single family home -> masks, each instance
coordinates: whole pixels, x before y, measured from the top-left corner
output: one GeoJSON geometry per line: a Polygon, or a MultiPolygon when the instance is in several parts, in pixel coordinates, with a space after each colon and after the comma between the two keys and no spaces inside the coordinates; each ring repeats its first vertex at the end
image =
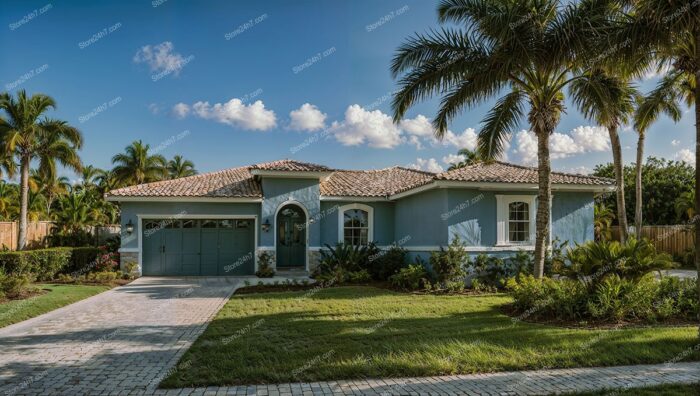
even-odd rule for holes
{"type": "MultiPolygon", "coordinates": [[[[318,262],[319,252],[324,246],[343,242],[358,245],[374,242],[381,247],[400,245],[412,256],[427,256],[457,236],[465,243],[470,254],[484,253],[505,256],[521,250],[532,250],[534,246],[537,181],[537,169],[500,162],[480,163],[437,174],[397,166],[378,170],[343,170],[292,160],[280,160],[175,179],[142,184],[109,191],[106,199],[120,203],[122,232],[121,249],[122,266],[129,262],[136,263],[142,275],[236,276],[254,274],[260,253],[268,251],[277,270],[292,269],[312,271],[318,262]]],[[[551,237],[572,243],[590,240],[594,237],[594,195],[614,191],[614,181],[605,178],[554,172],[552,176],[551,237]]]]}

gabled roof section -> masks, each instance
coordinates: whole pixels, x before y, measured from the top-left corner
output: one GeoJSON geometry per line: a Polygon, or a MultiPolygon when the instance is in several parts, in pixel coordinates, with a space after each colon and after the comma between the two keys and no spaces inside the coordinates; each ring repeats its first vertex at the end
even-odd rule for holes
{"type": "Polygon", "coordinates": [[[379,170],[364,170],[360,171],[346,170],[339,170],[334,172],[320,184],[321,195],[325,196],[372,197],[386,197],[416,187],[426,184],[432,181],[435,175],[434,173],[427,172],[395,166],[379,170]]]}
{"type": "Polygon", "coordinates": [[[175,179],[142,184],[113,190],[107,193],[107,197],[187,197],[210,198],[262,198],[262,191],[259,183],[254,180],[248,167],[240,167],[175,179]]]}
{"type": "Polygon", "coordinates": [[[280,160],[256,164],[249,167],[251,170],[274,171],[303,172],[329,172],[333,170],[326,166],[322,165],[297,161],[288,159],[280,160]]]}
{"type": "MultiPolygon", "coordinates": [[[[437,180],[459,181],[470,182],[515,183],[538,184],[538,169],[533,167],[528,167],[495,161],[488,163],[480,163],[441,173],[435,176],[437,180]]],[[[607,178],[557,172],[552,172],[551,177],[552,184],[586,185],[593,186],[611,186],[615,184],[614,180],[607,178]]]]}

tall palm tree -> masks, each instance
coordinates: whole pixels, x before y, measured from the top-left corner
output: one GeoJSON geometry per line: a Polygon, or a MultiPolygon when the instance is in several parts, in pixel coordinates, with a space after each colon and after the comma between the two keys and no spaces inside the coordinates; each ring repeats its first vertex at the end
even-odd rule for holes
{"type": "Polygon", "coordinates": [[[147,144],[143,144],[141,140],[137,140],[125,148],[125,153],[116,154],[112,159],[112,163],[115,164],[113,171],[115,178],[121,183],[128,185],[132,185],[161,180],[165,178],[166,174],[165,166],[166,162],[165,158],[160,155],[149,155],[150,146],[147,144]]]}
{"type": "Polygon", "coordinates": [[[681,121],[682,113],[678,102],[680,98],[685,98],[687,104],[692,104],[692,92],[689,88],[689,83],[682,75],[675,72],[663,77],[656,87],[642,100],[637,109],[634,119],[634,126],[638,133],[635,170],[635,229],[637,235],[641,235],[643,221],[642,214],[642,175],[645,137],[649,128],[658,118],[661,114],[665,114],[675,122],[681,121]]]}
{"type": "Polygon", "coordinates": [[[87,165],[89,166],[84,166],[80,175],[81,177],[79,188],[86,190],[89,190],[97,187],[101,177],[104,172],[103,170],[92,165],[87,165]]]}
{"type": "Polygon", "coordinates": [[[628,229],[624,189],[624,178],[622,152],[622,147],[618,131],[620,125],[626,124],[632,116],[640,95],[634,86],[629,83],[627,79],[607,73],[600,69],[595,69],[584,72],[581,78],[571,82],[571,92],[574,102],[586,118],[591,119],[608,129],[613,155],[613,166],[616,182],[616,195],[617,217],[620,228],[620,238],[622,243],[626,242],[628,229]]]}
{"type": "MultiPolygon", "coordinates": [[[[615,54],[615,58],[620,58],[623,64],[630,64],[639,60],[640,53],[657,61],[659,67],[669,67],[672,73],[679,73],[688,83],[693,93],[695,116],[696,144],[695,195],[695,213],[700,213],[700,99],[700,86],[697,82],[697,74],[700,70],[700,8],[694,0],[637,0],[629,3],[635,7],[629,14],[629,19],[619,28],[611,39],[618,43],[624,42],[628,43],[615,54]]],[[[695,251],[700,252],[700,216],[694,216],[695,229],[695,251]]],[[[697,271],[700,278],[700,253],[694,255],[697,271]]],[[[697,292],[700,299],[700,282],[698,282],[697,292]]],[[[698,338],[700,338],[700,328],[698,328],[698,338]]],[[[697,319],[700,323],[700,311],[697,319]]]]}
{"type": "Polygon", "coordinates": [[[500,155],[511,132],[517,128],[521,120],[526,117],[538,140],[538,200],[536,222],[535,261],[535,276],[542,277],[549,236],[551,190],[551,167],[549,151],[549,139],[559,122],[564,106],[564,90],[577,77],[572,75],[586,59],[594,58],[596,43],[602,28],[608,25],[607,9],[590,0],[572,2],[564,6],[554,0],[443,0],[438,7],[439,21],[461,24],[465,29],[448,28],[409,38],[399,49],[392,62],[391,71],[395,77],[401,76],[399,91],[395,94],[392,102],[394,121],[399,122],[412,105],[435,95],[443,95],[438,113],[432,121],[437,139],[443,137],[451,121],[463,110],[484,102],[506,91],[483,121],[483,127],[479,134],[479,151],[483,159],[492,159],[500,155]]]}
{"type": "Polygon", "coordinates": [[[172,179],[189,176],[196,175],[197,171],[195,170],[193,162],[189,160],[185,160],[181,155],[175,155],[173,159],[168,162],[166,167],[170,178],[172,179]]]}
{"type": "Polygon", "coordinates": [[[119,188],[125,185],[119,181],[112,170],[101,170],[101,171],[95,180],[97,184],[99,190],[101,194],[103,194],[111,190],[119,188]]]}
{"type": "Polygon", "coordinates": [[[448,172],[449,171],[461,168],[482,162],[481,156],[478,151],[470,150],[466,148],[458,150],[458,155],[464,157],[464,160],[453,164],[448,168],[448,172]]]}
{"type": "Polygon", "coordinates": [[[52,172],[47,173],[33,168],[30,173],[30,191],[37,192],[44,195],[46,207],[46,217],[50,219],[51,217],[51,208],[53,204],[58,197],[67,193],[70,187],[70,183],[67,177],[63,176],[58,177],[52,172]]]}
{"type": "Polygon", "coordinates": [[[7,118],[0,117],[0,133],[6,154],[16,157],[20,170],[20,205],[18,249],[23,249],[26,245],[28,207],[29,203],[29,172],[32,161],[38,160],[40,169],[46,172],[55,171],[56,160],[62,165],[80,171],[81,165],[77,150],[82,146],[82,136],[79,130],[71,126],[67,122],[46,117],[40,118],[50,109],[55,108],[56,104],[53,98],[42,94],[36,94],[28,97],[24,90],[19,90],[15,99],[8,93],[0,93],[0,109],[4,110],[7,118]]]}

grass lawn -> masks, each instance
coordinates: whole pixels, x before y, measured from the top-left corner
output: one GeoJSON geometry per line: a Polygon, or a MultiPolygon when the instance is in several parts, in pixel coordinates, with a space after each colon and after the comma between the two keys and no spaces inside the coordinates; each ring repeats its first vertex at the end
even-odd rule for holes
{"type": "Polygon", "coordinates": [[[602,366],[665,362],[685,352],[686,360],[699,360],[700,354],[687,352],[696,344],[697,327],[662,327],[615,330],[581,330],[526,323],[513,324],[511,318],[501,313],[500,307],[511,300],[506,295],[463,296],[410,295],[371,287],[340,287],[321,290],[314,294],[307,291],[234,295],[200,337],[182,358],[177,369],[161,383],[163,387],[246,384],[381,377],[424,376],[515,370],[551,367],[602,366]]]}
{"type": "Polygon", "coordinates": [[[613,396],[611,395],[621,396],[677,396],[700,395],[700,384],[691,384],[687,385],[665,385],[643,388],[637,388],[622,390],[611,390],[589,393],[577,393],[571,395],[582,396],[613,396]]]}
{"type": "Polygon", "coordinates": [[[38,284],[37,286],[48,291],[47,293],[21,300],[15,300],[0,304],[0,327],[2,327],[25,320],[70,304],[110,289],[110,286],[79,285],[68,284],[38,284]]]}

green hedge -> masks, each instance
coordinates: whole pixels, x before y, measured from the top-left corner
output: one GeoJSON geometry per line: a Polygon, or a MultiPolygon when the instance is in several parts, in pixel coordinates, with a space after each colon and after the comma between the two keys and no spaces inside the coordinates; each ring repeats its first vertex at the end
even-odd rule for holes
{"type": "Polygon", "coordinates": [[[51,248],[26,251],[4,252],[0,252],[0,266],[8,274],[33,274],[41,281],[53,279],[56,274],[68,266],[71,260],[72,252],[72,248],[51,248]]]}
{"type": "Polygon", "coordinates": [[[0,252],[0,267],[8,274],[32,274],[40,281],[53,280],[58,273],[84,273],[89,272],[90,268],[100,252],[99,248],[84,247],[80,248],[58,247],[53,248],[23,251],[7,252],[0,252]]]}

